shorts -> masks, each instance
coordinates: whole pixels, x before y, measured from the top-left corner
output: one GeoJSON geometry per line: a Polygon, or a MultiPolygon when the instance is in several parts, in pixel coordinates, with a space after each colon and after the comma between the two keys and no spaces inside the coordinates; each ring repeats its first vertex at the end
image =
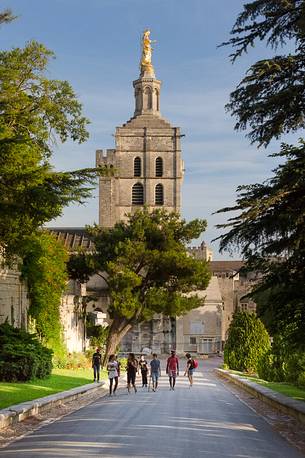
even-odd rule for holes
{"type": "Polygon", "coordinates": [[[159,373],[157,372],[153,372],[152,371],[151,376],[153,383],[157,382],[159,377],[159,373]]]}
{"type": "Polygon", "coordinates": [[[188,369],[188,375],[191,376],[193,375],[194,371],[194,369],[188,369]]]}
{"type": "Polygon", "coordinates": [[[171,377],[176,378],[177,374],[177,371],[175,370],[168,370],[168,376],[171,377]]]}
{"type": "Polygon", "coordinates": [[[127,372],[127,382],[128,386],[130,384],[134,385],[135,384],[136,376],[136,372],[132,371],[133,372],[127,372]]]}

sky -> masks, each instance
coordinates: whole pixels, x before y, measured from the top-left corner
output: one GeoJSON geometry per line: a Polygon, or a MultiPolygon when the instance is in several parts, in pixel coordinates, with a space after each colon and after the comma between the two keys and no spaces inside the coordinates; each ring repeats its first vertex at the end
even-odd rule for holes
{"type": "MultiPolygon", "coordinates": [[[[153,63],[157,78],[162,80],[160,108],[162,115],[174,126],[180,127],[185,136],[182,140],[182,152],[185,165],[185,175],[182,190],[182,215],[185,219],[204,218],[208,223],[207,230],[195,245],[204,240],[214,250],[214,259],[230,259],[228,253],[218,254],[218,242],[210,242],[222,233],[214,225],[226,222],[226,214],[212,215],[217,210],[235,203],[237,185],[261,182],[270,176],[276,162],[267,155],[278,150],[278,144],[274,143],[266,149],[251,145],[244,132],[234,132],[234,119],[223,108],[229,100],[229,95],[241,79],[249,66],[257,60],[272,55],[272,51],[259,44],[232,66],[229,58],[230,48],[217,46],[229,38],[229,34],[237,16],[241,11],[245,0],[17,0],[0,0],[1,9],[10,8],[18,19],[0,29],[2,50],[24,46],[29,40],[37,40],[55,52],[56,58],[49,63],[47,76],[54,79],[69,80],[83,106],[84,114],[92,121],[89,127],[90,137],[88,141],[80,145],[72,143],[58,144],[54,151],[52,162],[57,170],[71,170],[95,166],[95,150],[114,148],[114,129],[130,119],[134,111],[134,100],[132,82],[139,77],[140,41],[143,30],[148,27],[154,40],[153,63]]],[[[48,226],[67,227],[81,227],[98,221],[98,192],[96,188],[91,199],[83,206],[74,205],[64,209],[62,216],[51,222],[48,226]]],[[[240,256],[235,252],[234,259],[240,256]]]]}

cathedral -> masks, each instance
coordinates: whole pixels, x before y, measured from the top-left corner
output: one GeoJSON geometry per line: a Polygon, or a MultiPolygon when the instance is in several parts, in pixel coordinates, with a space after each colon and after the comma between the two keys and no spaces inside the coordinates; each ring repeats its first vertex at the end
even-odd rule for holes
{"type": "MultiPolygon", "coordinates": [[[[181,202],[181,190],[184,168],[181,156],[181,135],[179,127],[174,127],[161,116],[160,108],[161,92],[161,81],[156,78],[152,62],[152,53],[150,31],[146,29],[142,38],[142,52],[139,78],[133,82],[135,105],[133,117],[115,130],[115,149],[96,151],[96,166],[104,165],[113,168],[114,173],[110,176],[99,177],[99,226],[109,228],[144,206],[150,210],[162,208],[168,211],[180,212],[181,202]]],[[[169,318],[162,315],[155,315],[153,320],[135,326],[124,338],[121,344],[121,351],[140,353],[145,348],[160,353],[168,353],[172,349],[176,349],[178,353],[189,352],[201,354],[215,353],[222,349],[233,313],[236,308],[253,311],[256,306],[244,297],[254,279],[240,276],[239,272],[243,263],[239,261],[212,261],[213,253],[203,242],[200,247],[190,248],[189,252],[191,256],[209,261],[212,277],[206,290],[196,292],[202,299],[202,306],[181,317],[169,318]]],[[[61,303],[61,315],[65,341],[68,351],[84,351],[88,345],[84,318],[84,305],[87,312],[95,317],[95,324],[107,324],[107,316],[106,312],[109,299],[106,283],[98,276],[94,274],[86,284],[70,281],[61,303]]],[[[26,292],[26,287],[19,278],[19,272],[0,269],[0,323],[7,319],[13,324],[26,327],[26,318],[29,305],[26,292]]],[[[62,241],[70,253],[75,252],[81,247],[85,252],[94,250],[92,242],[87,236],[84,228],[50,228],[57,238],[62,241]]]]}

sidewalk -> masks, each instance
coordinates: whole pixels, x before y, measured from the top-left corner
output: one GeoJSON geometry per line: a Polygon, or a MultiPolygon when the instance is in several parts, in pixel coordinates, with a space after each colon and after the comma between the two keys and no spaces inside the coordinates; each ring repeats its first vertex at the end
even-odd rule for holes
{"type": "Polygon", "coordinates": [[[245,379],[238,375],[232,374],[228,371],[217,368],[213,369],[218,377],[223,378],[236,385],[280,411],[284,413],[292,416],[305,425],[305,402],[299,401],[291,398],[280,393],[278,393],[266,387],[260,385],[250,380],[245,379]]]}

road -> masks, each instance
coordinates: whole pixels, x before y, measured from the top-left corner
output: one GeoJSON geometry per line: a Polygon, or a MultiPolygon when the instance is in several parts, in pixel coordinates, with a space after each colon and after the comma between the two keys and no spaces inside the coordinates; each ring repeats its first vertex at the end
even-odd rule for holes
{"type": "Polygon", "coordinates": [[[0,450],[0,458],[67,458],[71,457],[88,458],[98,457],[107,458],[135,457],[156,458],[196,458],[200,457],[219,458],[228,457],[251,458],[302,458],[303,456],[270,427],[268,423],[238,399],[213,375],[212,370],[215,361],[201,362],[196,374],[194,386],[190,390],[186,377],[179,376],[175,392],[169,390],[167,376],[162,376],[159,390],[156,393],[139,388],[137,394],[128,394],[124,388],[114,397],[103,398],[73,413],[45,426],[5,448],[0,450]]]}

